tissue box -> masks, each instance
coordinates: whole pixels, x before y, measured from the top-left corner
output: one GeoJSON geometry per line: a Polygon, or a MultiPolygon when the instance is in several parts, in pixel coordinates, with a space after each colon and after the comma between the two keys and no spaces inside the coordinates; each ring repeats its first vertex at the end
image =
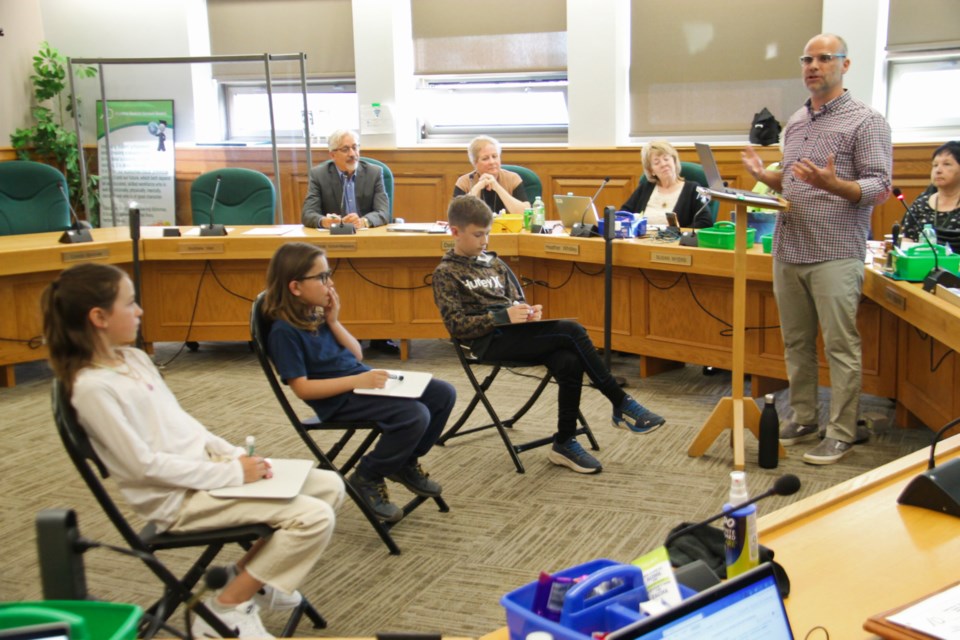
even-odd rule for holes
{"type": "MultiPolygon", "coordinates": [[[[506,611],[507,622],[511,640],[524,640],[528,634],[534,631],[545,631],[551,634],[555,640],[592,640],[591,634],[595,632],[609,633],[646,617],[639,609],[639,603],[648,599],[639,567],[606,559],[598,559],[557,572],[553,575],[575,578],[587,576],[584,580],[574,585],[566,594],[559,622],[555,622],[534,613],[532,609],[537,585],[535,581],[506,594],[500,600],[506,611]],[[606,582],[609,588],[599,595],[592,595],[597,587],[606,582]]],[[[681,595],[686,599],[696,592],[680,584],[681,595]]]]}
{"type": "MultiPolygon", "coordinates": [[[[622,239],[645,236],[647,229],[647,221],[645,217],[639,214],[623,211],[618,211],[615,215],[615,232],[614,237],[622,239]]],[[[599,236],[604,237],[604,220],[602,215],[598,220],[599,236]]]]}

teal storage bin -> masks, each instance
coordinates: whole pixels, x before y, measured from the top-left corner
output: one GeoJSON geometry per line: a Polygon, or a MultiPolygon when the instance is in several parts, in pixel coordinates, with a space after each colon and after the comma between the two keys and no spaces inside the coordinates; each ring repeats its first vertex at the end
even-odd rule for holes
{"type": "Polygon", "coordinates": [[[139,606],[131,604],[77,600],[52,600],[32,602],[0,603],[0,629],[11,629],[32,625],[64,622],[70,625],[71,640],[136,640],[137,630],[143,612],[139,606]]]}
{"type": "MultiPolygon", "coordinates": [[[[719,221],[712,227],[697,230],[698,246],[702,248],[708,248],[730,250],[735,249],[736,227],[735,223],[728,221],[719,221]]],[[[755,228],[747,228],[747,238],[746,247],[750,248],[754,245],[756,233],[755,228]]]]}
{"type": "MultiPolygon", "coordinates": [[[[559,622],[555,622],[534,613],[532,609],[537,586],[535,581],[506,594],[500,600],[506,611],[507,623],[511,640],[524,640],[529,633],[536,631],[547,631],[556,640],[592,640],[591,634],[595,632],[609,633],[646,617],[639,610],[639,603],[648,599],[640,568],[634,565],[620,563],[607,559],[598,559],[557,572],[553,575],[574,578],[588,576],[567,591],[559,622]],[[608,587],[602,594],[591,596],[595,589],[606,582],[608,587]]],[[[696,592],[680,584],[681,594],[685,599],[696,592]]]]}
{"type": "MultiPolygon", "coordinates": [[[[895,250],[892,255],[892,264],[896,277],[903,280],[919,282],[923,280],[935,266],[934,253],[930,246],[923,244],[917,244],[903,250],[895,250]]],[[[952,253],[947,254],[947,248],[942,245],[936,245],[937,264],[941,268],[952,272],[956,274],[960,273],[960,255],[952,253]]]]}

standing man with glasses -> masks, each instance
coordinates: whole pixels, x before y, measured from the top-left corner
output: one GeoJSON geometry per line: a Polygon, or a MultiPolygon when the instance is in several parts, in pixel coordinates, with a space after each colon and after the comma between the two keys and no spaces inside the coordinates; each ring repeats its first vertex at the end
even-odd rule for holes
{"type": "Polygon", "coordinates": [[[366,228],[384,225],[390,222],[389,203],[384,184],[383,172],[380,167],[360,160],[359,136],[351,130],[336,130],[328,136],[330,159],[314,168],[309,172],[309,190],[302,209],[302,224],[307,227],[318,228],[328,228],[335,222],[352,223],[358,228],[366,228]]]}
{"type": "Polygon", "coordinates": [[[858,432],[862,361],[860,336],[856,322],[863,281],[865,251],[873,207],[886,200],[891,190],[892,148],[890,127],[881,114],[851,96],[843,87],[843,76],[851,66],[846,43],[838,35],[820,34],[808,42],[800,59],[803,80],[811,97],[789,120],[784,131],[782,171],[769,171],[751,146],[742,153],[743,164],[753,177],[784,196],[790,203],[790,209],[777,215],[773,244],[773,287],[779,310],[793,418],[781,428],[780,440],[785,446],[819,437],[818,408],[818,381],[817,330],[819,325],[830,370],[831,398],[829,421],[822,441],[802,457],[805,462],[822,465],[834,463],[851,453],[854,445],[867,440],[867,431],[858,432]]]}
{"type": "MultiPolygon", "coordinates": [[[[313,168],[309,174],[309,190],[302,209],[302,223],[305,227],[328,228],[334,223],[339,222],[354,224],[358,229],[380,226],[391,222],[388,199],[385,189],[382,167],[360,160],[359,135],[349,130],[338,129],[328,136],[328,146],[331,159],[313,168]]],[[[389,355],[400,355],[400,348],[394,340],[371,340],[370,347],[389,355]]]]}

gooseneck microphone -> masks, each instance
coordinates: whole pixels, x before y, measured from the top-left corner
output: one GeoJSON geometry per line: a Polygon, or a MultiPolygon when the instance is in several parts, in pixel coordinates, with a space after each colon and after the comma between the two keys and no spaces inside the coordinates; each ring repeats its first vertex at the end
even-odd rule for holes
{"type": "Polygon", "coordinates": [[[705,520],[687,526],[669,535],[664,542],[665,547],[678,538],[759,501],[773,495],[786,496],[795,494],[801,487],[800,479],[795,474],[785,474],[776,479],[771,488],[742,503],[733,506],[705,520]]]}
{"type": "Polygon", "coordinates": [[[218,195],[222,180],[222,176],[218,175],[217,176],[209,214],[210,219],[209,224],[200,228],[200,236],[226,236],[227,232],[223,224],[214,224],[214,213],[218,195]]]}
{"type": "Polygon", "coordinates": [[[611,179],[610,175],[603,178],[602,183],[582,213],[580,222],[574,224],[571,230],[571,236],[576,237],[590,237],[597,234],[595,225],[591,224],[589,225],[585,224],[585,217],[587,212],[593,208],[596,200],[599,195],[611,179]]]}
{"type": "Polygon", "coordinates": [[[902,191],[898,188],[893,188],[892,193],[905,209],[906,215],[917,227],[919,236],[923,238],[933,253],[933,268],[923,280],[923,290],[929,292],[934,292],[938,284],[948,287],[956,287],[960,286],[960,277],[939,267],[938,252],[937,245],[933,243],[927,235],[923,232],[923,228],[920,222],[905,203],[902,191]]]}
{"type": "Polygon", "coordinates": [[[86,221],[81,221],[70,201],[68,194],[62,184],[57,184],[58,188],[66,201],[72,222],[72,226],[63,233],[59,239],[59,243],[65,243],[70,244],[86,242],[92,242],[91,225],[86,221]]]}
{"type": "Polygon", "coordinates": [[[950,430],[960,424],[960,417],[945,424],[931,439],[930,453],[927,470],[910,481],[898,498],[898,503],[916,506],[960,517],[960,458],[951,460],[937,467],[935,461],[935,448],[938,441],[950,430]]]}

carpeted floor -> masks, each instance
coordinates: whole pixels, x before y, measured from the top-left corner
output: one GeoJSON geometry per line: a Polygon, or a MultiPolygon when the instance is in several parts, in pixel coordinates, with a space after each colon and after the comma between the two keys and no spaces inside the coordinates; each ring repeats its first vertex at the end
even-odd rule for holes
{"type": "MultiPolygon", "coordinates": [[[[610,405],[596,390],[585,390],[582,408],[599,441],[604,471],[596,476],[582,476],[546,462],[544,448],[521,454],[528,472],[518,475],[495,432],[466,436],[430,453],[423,464],[442,485],[452,512],[443,514],[428,502],[393,530],[403,554],[392,557],[350,501],[341,510],[333,543],[302,588],[328,620],[329,628],[321,633],[302,627],[299,635],[372,636],[376,631],[405,630],[478,637],[506,623],[500,595],[534,579],[540,570],[555,570],[602,556],[626,562],[657,545],[675,524],[716,513],[726,498],[732,461],[727,437],[720,438],[701,459],[688,458],[685,451],[720,397],[730,393],[730,373],[703,377],[700,366],[691,366],[640,381],[637,357],[615,356],[614,372],[628,379],[628,392],[667,418],[667,425],[650,435],[638,436],[609,427],[610,405]]],[[[76,508],[83,536],[110,543],[120,542],[69,462],[56,435],[49,407],[50,375],[43,363],[18,366],[18,387],[0,390],[3,410],[0,530],[6,543],[0,557],[0,601],[40,599],[41,593],[33,523],[36,512],[47,507],[76,508]]],[[[183,352],[164,372],[183,406],[214,431],[237,443],[251,433],[257,436],[258,450],[279,457],[308,457],[308,453],[281,413],[246,343],[202,343],[199,353],[183,352]]],[[[928,445],[930,433],[900,429],[892,425],[892,405],[887,399],[864,396],[863,412],[873,418],[874,437],[841,463],[828,467],[811,467],[800,462],[803,444],[773,471],[756,467],[756,441],[747,436],[748,482],[752,492],[764,491],[780,473],[796,473],[804,483],[798,497],[769,499],[760,505],[762,514],[928,445]]],[[[133,559],[96,549],[85,554],[89,592],[102,599],[148,604],[158,593],[158,583],[133,559]]],[[[457,385],[459,395],[455,418],[469,399],[468,385],[449,344],[443,341],[414,341],[409,362],[374,353],[367,361],[374,366],[428,371],[457,385]]],[[[531,436],[551,434],[555,420],[555,386],[551,388],[517,430],[531,436]]],[[[533,380],[506,372],[492,393],[498,407],[514,407],[529,393],[533,380]]],[[[157,361],[169,360],[180,345],[162,344],[157,348],[157,361]]],[[[787,417],[785,391],[776,394],[782,419],[787,417]]],[[[266,615],[267,628],[279,632],[280,617],[266,615]]],[[[399,486],[390,484],[396,502],[409,497],[399,486]]],[[[170,564],[182,564],[182,558],[170,553],[170,564]]]]}

